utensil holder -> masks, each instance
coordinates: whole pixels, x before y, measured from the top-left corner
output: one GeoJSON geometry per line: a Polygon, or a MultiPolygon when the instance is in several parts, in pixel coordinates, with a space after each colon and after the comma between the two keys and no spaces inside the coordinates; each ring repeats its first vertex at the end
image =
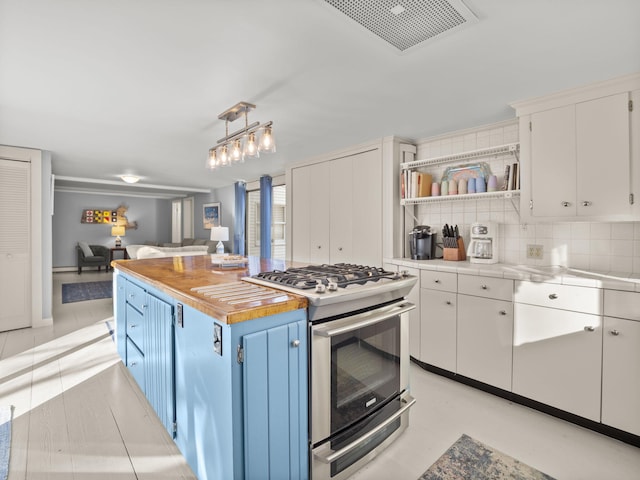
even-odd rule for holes
{"type": "Polygon", "coordinates": [[[466,251],[464,246],[464,242],[462,237],[457,239],[457,243],[458,247],[456,248],[443,248],[443,259],[450,261],[462,261],[466,260],[466,251]]]}

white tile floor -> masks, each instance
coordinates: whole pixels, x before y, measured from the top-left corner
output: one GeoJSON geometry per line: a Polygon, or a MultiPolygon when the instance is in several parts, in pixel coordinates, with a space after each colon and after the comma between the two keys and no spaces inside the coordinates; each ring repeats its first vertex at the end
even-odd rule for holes
{"type": "MultiPolygon", "coordinates": [[[[54,326],[0,333],[0,403],[16,405],[9,480],[38,479],[66,480],[71,479],[193,479],[193,474],[119,360],[103,321],[113,320],[111,299],[61,305],[61,284],[74,281],[96,281],[111,278],[109,274],[88,271],[79,276],[74,273],[54,273],[54,326]]],[[[350,480],[417,479],[463,432],[560,480],[640,480],[640,449],[430,373],[411,365],[412,394],[419,400],[412,410],[409,428],[401,437],[368,465],[352,476],[350,480]]]]}

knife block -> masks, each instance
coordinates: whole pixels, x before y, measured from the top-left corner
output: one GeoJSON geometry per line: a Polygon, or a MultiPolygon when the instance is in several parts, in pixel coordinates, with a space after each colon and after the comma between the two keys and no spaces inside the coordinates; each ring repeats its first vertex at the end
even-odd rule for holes
{"type": "Polygon", "coordinates": [[[463,237],[457,238],[457,242],[458,248],[443,248],[443,259],[450,261],[462,261],[466,260],[466,253],[464,245],[463,237]]]}

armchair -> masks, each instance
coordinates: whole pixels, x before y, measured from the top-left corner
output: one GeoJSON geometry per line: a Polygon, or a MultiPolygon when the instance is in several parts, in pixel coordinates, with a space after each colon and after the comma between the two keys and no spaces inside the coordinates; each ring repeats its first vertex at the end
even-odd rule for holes
{"type": "Polygon", "coordinates": [[[110,251],[107,247],[100,245],[89,245],[92,255],[86,255],[80,244],[76,245],[77,256],[78,274],[82,274],[82,267],[98,267],[98,272],[104,265],[106,271],[109,271],[110,251]]]}

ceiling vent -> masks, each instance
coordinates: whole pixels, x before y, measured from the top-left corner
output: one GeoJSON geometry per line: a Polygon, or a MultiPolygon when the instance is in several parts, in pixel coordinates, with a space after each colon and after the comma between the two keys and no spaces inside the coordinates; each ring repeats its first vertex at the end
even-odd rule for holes
{"type": "Polygon", "coordinates": [[[405,52],[409,49],[441,35],[445,33],[449,33],[477,22],[477,17],[459,0],[323,0],[391,45],[401,52],[405,52]]]}

